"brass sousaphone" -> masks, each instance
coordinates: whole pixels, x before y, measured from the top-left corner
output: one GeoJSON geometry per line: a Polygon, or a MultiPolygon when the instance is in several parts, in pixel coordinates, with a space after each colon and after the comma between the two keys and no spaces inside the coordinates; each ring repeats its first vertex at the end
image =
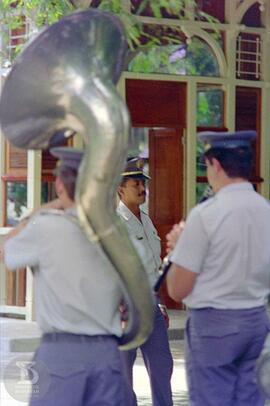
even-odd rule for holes
{"type": "Polygon", "coordinates": [[[25,49],[16,60],[3,88],[0,103],[0,119],[2,130],[6,138],[15,146],[26,149],[45,149],[54,143],[61,132],[81,133],[85,144],[85,152],[76,187],[76,200],[80,224],[90,241],[98,241],[119,275],[123,285],[129,309],[129,323],[121,341],[123,349],[133,348],[143,343],[152,330],[153,308],[153,300],[144,268],[128,237],[127,232],[115,213],[114,205],[117,187],[126,161],[129,127],[129,118],[126,106],[114,87],[120,76],[127,46],[124,31],[122,25],[116,16],[93,9],[89,10],[75,13],[62,19],[39,34],[25,49]]]}

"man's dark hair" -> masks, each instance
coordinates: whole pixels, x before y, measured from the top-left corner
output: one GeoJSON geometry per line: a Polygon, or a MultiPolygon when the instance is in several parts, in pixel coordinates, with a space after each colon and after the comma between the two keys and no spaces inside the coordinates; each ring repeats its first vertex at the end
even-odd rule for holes
{"type": "Polygon", "coordinates": [[[244,179],[250,179],[252,171],[253,161],[253,150],[249,147],[241,147],[232,149],[212,148],[205,152],[204,157],[212,163],[213,158],[217,159],[228,176],[232,178],[240,177],[244,179]]]}
{"type": "Polygon", "coordinates": [[[131,177],[123,176],[121,179],[121,181],[119,185],[119,186],[124,187],[129,179],[133,179],[131,177]]]}
{"type": "MultiPolygon", "coordinates": [[[[124,187],[129,179],[132,179],[129,177],[125,176],[124,175],[121,179],[119,186],[122,187],[124,187]]],[[[121,198],[119,191],[117,191],[118,197],[121,198]]]]}
{"type": "Polygon", "coordinates": [[[68,195],[70,199],[74,201],[75,199],[76,180],[77,178],[77,170],[72,168],[67,167],[63,167],[59,166],[61,167],[56,168],[55,173],[56,176],[60,178],[64,185],[68,195]]]}

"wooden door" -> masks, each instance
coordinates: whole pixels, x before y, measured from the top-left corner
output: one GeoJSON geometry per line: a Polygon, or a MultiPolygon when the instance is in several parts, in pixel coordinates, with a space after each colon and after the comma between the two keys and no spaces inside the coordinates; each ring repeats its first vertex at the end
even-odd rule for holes
{"type": "MultiPolygon", "coordinates": [[[[171,229],[172,225],[179,222],[183,214],[183,146],[182,141],[183,129],[169,128],[164,129],[153,129],[149,131],[149,169],[151,178],[149,186],[149,213],[151,218],[157,229],[162,242],[162,257],[166,256],[166,235],[171,229]]],[[[179,308],[179,305],[170,298],[167,293],[166,285],[164,283],[160,292],[162,300],[170,308],[179,308]]]]}

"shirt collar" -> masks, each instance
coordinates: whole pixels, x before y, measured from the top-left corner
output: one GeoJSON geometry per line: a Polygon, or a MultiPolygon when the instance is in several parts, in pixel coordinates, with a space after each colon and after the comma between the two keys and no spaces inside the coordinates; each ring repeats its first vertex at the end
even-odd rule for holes
{"type": "Polygon", "coordinates": [[[68,214],[76,217],[77,215],[77,209],[75,205],[74,206],[67,209],[64,211],[68,214]]]}
{"type": "Polygon", "coordinates": [[[137,219],[137,218],[127,206],[120,200],[117,211],[120,213],[125,220],[128,220],[133,217],[137,219]]]}
{"type": "Polygon", "coordinates": [[[242,182],[232,183],[221,188],[216,194],[217,195],[233,191],[241,191],[250,190],[254,190],[252,185],[250,182],[244,181],[242,182]]]}

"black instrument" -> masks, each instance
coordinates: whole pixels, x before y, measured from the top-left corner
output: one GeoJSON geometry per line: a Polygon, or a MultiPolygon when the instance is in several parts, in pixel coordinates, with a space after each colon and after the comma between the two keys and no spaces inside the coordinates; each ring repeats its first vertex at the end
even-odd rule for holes
{"type": "MultiPolygon", "coordinates": [[[[162,268],[162,272],[154,286],[154,291],[156,294],[159,290],[166,277],[169,270],[171,266],[172,262],[170,261],[168,256],[167,256],[163,259],[162,268]]],[[[198,203],[199,204],[205,201],[214,196],[214,193],[212,188],[209,184],[204,191],[204,192],[201,198],[198,203]]]]}
{"type": "Polygon", "coordinates": [[[162,268],[162,272],[155,284],[154,287],[154,291],[156,294],[159,290],[164,280],[165,279],[168,272],[172,263],[167,256],[163,259],[162,268]]]}

